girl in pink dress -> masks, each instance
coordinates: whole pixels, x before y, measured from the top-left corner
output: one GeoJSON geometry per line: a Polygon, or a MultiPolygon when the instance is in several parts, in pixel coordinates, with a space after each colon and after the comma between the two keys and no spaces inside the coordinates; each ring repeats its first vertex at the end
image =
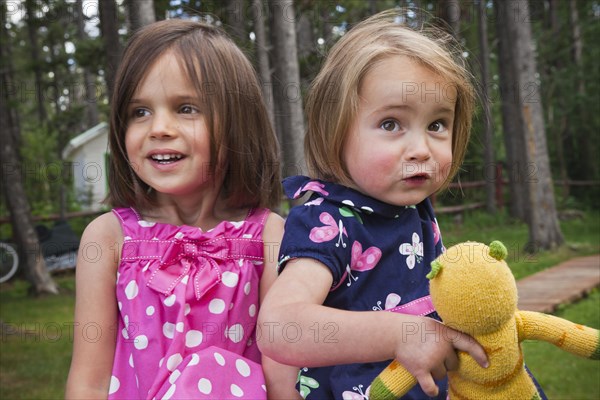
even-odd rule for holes
{"type": "Polygon", "coordinates": [[[280,201],[278,149],[253,68],[241,51],[217,28],[192,21],[170,20],[151,24],[134,34],[126,49],[116,77],[112,100],[108,203],[116,208],[92,221],[83,234],[77,267],[74,348],[66,394],[66,398],[157,399],[219,399],[240,398],[257,399],[272,398],[297,398],[294,387],[298,370],[261,358],[257,348],[256,319],[261,298],[276,276],[276,259],[283,228],[282,218],[267,209],[280,201]]]}

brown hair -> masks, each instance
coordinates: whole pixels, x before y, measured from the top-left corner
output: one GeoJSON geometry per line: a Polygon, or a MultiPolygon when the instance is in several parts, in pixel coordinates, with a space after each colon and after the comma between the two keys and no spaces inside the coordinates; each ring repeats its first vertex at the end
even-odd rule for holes
{"type": "Polygon", "coordinates": [[[443,186],[447,185],[456,174],[463,160],[469,139],[475,100],[471,77],[451,36],[433,28],[415,30],[396,22],[400,16],[395,10],[388,10],[375,15],[357,24],[333,46],[322,68],[312,84],[306,101],[307,127],[305,142],[305,155],[310,174],[316,178],[347,184],[353,183],[343,160],[343,154],[346,138],[358,109],[360,87],[363,79],[373,66],[385,58],[398,55],[407,56],[435,72],[454,86],[457,92],[452,142],[453,160],[447,180],[443,186]]]}
{"type": "Polygon", "coordinates": [[[112,99],[110,123],[109,148],[111,153],[109,167],[109,193],[106,200],[113,207],[132,206],[143,209],[150,207],[154,204],[154,192],[136,174],[129,162],[125,148],[125,137],[128,121],[128,105],[135,91],[154,61],[167,51],[171,51],[178,59],[196,90],[206,114],[206,122],[211,134],[211,162],[209,173],[214,174],[217,167],[223,178],[223,193],[228,207],[276,207],[281,199],[279,152],[278,143],[267,114],[256,73],[248,59],[226,34],[214,26],[192,21],[175,19],[157,22],[142,28],[133,35],[126,48],[116,76],[112,99]]]}

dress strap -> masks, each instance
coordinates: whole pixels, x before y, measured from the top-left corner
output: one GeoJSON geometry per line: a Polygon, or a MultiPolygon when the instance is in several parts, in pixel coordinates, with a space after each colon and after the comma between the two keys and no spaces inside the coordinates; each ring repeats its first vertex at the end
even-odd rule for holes
{"type": "Polygon", "coordinates": [[[263,226],[264,226],[266,220],[271,211],[267,208],[253,208],[251,209],[250,209],[246,218],[246,221],[251,222],[257,223],[263,226]]]}
{"type": "Polygon", "coordinates": [[[116,208],[112,209],[113,214],[119,219],[122,230],[124,236],[132,236],[134,233],[132,229],[136,226],[139,220],[141,219],[137,211],[130,207],[128,208],[116,208]]]}
{"type": "Polygon", "coordinates": [[[422,316],[427,315],[435,311],[435,308],[431,300],[431,298],[429,295],[417,299],[410,302],[393,308],[385,311],[395,312],[398,313],[418,316],[422,316]]]}

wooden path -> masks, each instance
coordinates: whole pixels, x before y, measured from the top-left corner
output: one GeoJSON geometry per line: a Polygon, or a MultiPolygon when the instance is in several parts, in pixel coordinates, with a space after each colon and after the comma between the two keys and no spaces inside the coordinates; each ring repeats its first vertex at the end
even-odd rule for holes
{"type": "Polygon", "coordinates": [[[525,310],[552,313],[561,304],[570,303],[582,297],[594,288],[600,286],[600,254],[591,256],[575,258],[529,276],[517,281],[517,287],[519,295],[518,309],[525,310]]]}

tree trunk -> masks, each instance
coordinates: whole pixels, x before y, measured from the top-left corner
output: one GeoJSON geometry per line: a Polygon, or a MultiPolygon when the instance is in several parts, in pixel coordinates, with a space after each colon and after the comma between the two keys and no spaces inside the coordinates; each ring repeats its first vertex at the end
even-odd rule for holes
{"type": "Polygon", "coordinates": [[[115,0],[104,0],[99,2],[100,25],[102,36],[103,45],[106,61],[104,72],[104,77],[108,88],[109,100],[113,91],[115,74],[119,64],[121,55],[121,48],[118,31],[118,15],[115,0]]]}
{"type": "Polygon", "coordinates": [[[256,55],[258,66],[258,70],[262,86],[262,92],[271,124],[274,126],[273,91],[272,90],[271,69],[269,59],[269,51],[270,47],[267,42],[267,37],[265,29],[264,13],[264,9],[262,0],[253,0],[252,6],[255,12],[254,21],[254,31],[256,38],[256,55]]]}
{"type": "Polygon", "coordinates": [[[228,28],[228,30],[237,43],[242,46],[246,45],[248,38],[246,27],[244,14],[245,4],[245,0],[227,0],[226,14],[226,21],[228,28]]]}
{"type": "Polygon", "coordinates": [[[155,13],[154,8],[154,0],[127,0],[127,7],[131,32],[134,32],[140,28],[144,26],[152,23],[156,21],[155,13]]]}
{"type": "Polygon", "coordinates": [[[527,195],[527,187],[524,180],[527,175],[526,156],[524,150],[523,133],[521,132],[523,124],[518,104],[518,84],[514,67],[511,61],[513,57],[511,50],[514,41],[507,29],[507,21],[510,17],[505,2],[494,2],[496,17],[496,28],[498,39],[498,66],[500,78],[501,110],[505,146],[510,197],[509,214],[514,218],[526,221],[525,206],[527,195]]]}
{"type": "MultiPolygon", "coordinates": [[[[97,94],[96,85],[93,76],[88,67],[82,67],[83,73],[84,88],[83,93],[85,97],[83,100],[85,105],[86,117],[81,125],[83,131],[98,124],[99,122],[99,114],[97,104],[99,99],[97,94]]],[[[84,29],[83,0],[76,0],[77,20],[77,38],[82,41],[88,37],[84,29]]]]}
{"type": "Polygon", "coordinates": [[[483,131],[484,161],[484,174],[486,197],[486,208],[489,213],[495,213],[497,209],[495,192],[496,186],[496,180],[503,178],[496,176],[492,119],[490,104],[489,58],[487,27],[486,0],[479,0],[477,16],[478,18],[478,29],[480,49],[479,56],[480,65],[481,85],[480,95],[482,100],[483,118],[484,127],[483,131]]]}
{"type": "Polygon", "coordinates": [[[524,18],[529,18],[528,1],[513,1],[502,3],[501,7],[505,7],[510,17],[505,21],[507,30],[512,38],[513,57],[510,61],[515,67],[518,89],[518,99],[519,111],[523,125],[520,131],[524,136],[526,161],[531,173],[527,176],[528,196],[525,209],[529,228],[529,242],[526,248],[530,251],[536,251],[540,249],[551,249],[563,243],[564,239],[559,226],[555,204],[553,185],[547,148],[543,110],[540,87],[537,83],[537,69],[532,40],[531,25],[524,18]]]}
{"type": "MultiPolygon", "coordinates": [[[[547,81],[551,82],[548,98],[548,122],[547,126],[554,131],[554,136],[559,175],[563,183],[562,186],[561,196],[563,200],[568,199],[570,192],[568,171],[565,157],[564,146],[570,134],[568,117],[566,111],[565,96],[558,96],[556,99],[556,108],[552,101],[555,91],[553,88],[560,82],[551,74],[560,74],[564,68],[564,64],[561,57],[555,57],[550,66],[548,75],[550,75],[547,81]],[[560,122],[555,121],[555,108],[560,109],[560,122]]],[[[552,40],[558,41],[561,35],[561,28],[558,17],[559,13],[558,9],[560,0],[550,0],[549,5],[549,26],[552,40]]]]}
{"type": "MultiPolygon", "coordinates": [[[[41,247],[32,222],[29,203],[24,190],[20,165],[18,155],[18,150],[14,138],[21,135],[16,130],[17,124],[14,118],[16,114],[9,108],[8,92],[4,90],[0,92],[0,157],[2,164],[1,181],[6,202],[10,213],[14,239],[18,247],[21,260],[20,265],[24,269],[26,278],[31,284],[33,293],[38,294],[46,293],[57,294],[58,288],[47,270],[45,262],[41,252],[41,247]]],[[[3,20],[0,29],[0,37],[4,44],[0,48],[0,84],[4,87],[10,87],[10,60],[5,57],[4,47],[8,45],[4,22],[3,20]]]]}
{"type": "Polygon", "coordinates": [[[584,126],[587,125],[589,129],[582,129],[584,134],[577,135],[577,139],[580,143],[582,154],[582,170],[584,179],[594,180],[598,178],[598,166],[597,157],[593,151],[594,147],[591,141],[592,137],[587,133],[595,130],[595,127],[588,124],[589,118],[586,108],[582,104],[587,98],[585,84],[583,63],[582,59],[583,49],[583,39],[582,32],[579,20],[578,3],[574,0],[569,0],[569,10],[571,31],[573,47],[572,58],[576,67],[577,74],[577,96],[576,109],[575,113],[581,121],[584,121],[584,126]]]}
{"type": "Polygon", "coordinates": [[[38,119],[41,125],[46,124],[48,118],[44,103],[45,101],[44,97],[42,73],[38,45],[38,38],[36,18],[36,2],[33,0],[26,0],[25,3],[27,18],[26,17],[32,68],[34,73],[35,81],[34,81],[36,97],[38,119]]]}
{"type": "Polygon", "coordinates": [[[304,123],[302,103],[302,97],[296,39],[295,20],[295,12],[292,0],[280,0],[269,3],[273,6],[272,15],[271,35],[275,48],[275,80],[278,84],[274,85],[274,98],[278,105],[276,117],[279,121],[276,125],[279,129],[279,135],[283,151],[284,176],[302,174],[305,170],[303,151],[304,133],[304,123]]]}
{"type": "Polygon", "coordinates": [[[442,27],[442,28],[458,38],[460,35],[460,24],[461,10],[459,0],[443,0],[439,3],[440,7],[439,12],[439,17],[447,23],[447,26],[442,27]]]}

